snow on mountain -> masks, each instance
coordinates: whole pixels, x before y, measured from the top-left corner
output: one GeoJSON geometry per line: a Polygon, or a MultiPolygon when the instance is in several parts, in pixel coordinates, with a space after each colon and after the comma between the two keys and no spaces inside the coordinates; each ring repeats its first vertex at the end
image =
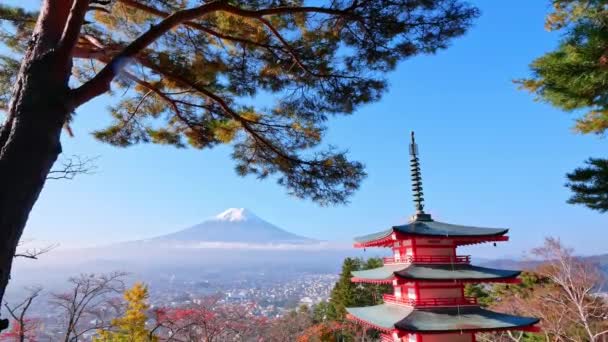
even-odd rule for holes
{"type": "Polygon", "coordinates": [[[230,208],[215,216],[213,219],[219,221],[239,222],[240,221],[256,221],[261,219],[256,215],[244,208],[230,208]]]}
{"type": "Polygon", "coordinates": [[[291,233],[276,226],[260,218],[250,211],[243,208],[231,208],[201,223],[173,233],[161,236],[148,240],[158,242],[177,242],[181,244],[194,245],[192,244],[226,243],[275,245],[278,244],[307,244],[318,243],[319,241],[291,233]]]}

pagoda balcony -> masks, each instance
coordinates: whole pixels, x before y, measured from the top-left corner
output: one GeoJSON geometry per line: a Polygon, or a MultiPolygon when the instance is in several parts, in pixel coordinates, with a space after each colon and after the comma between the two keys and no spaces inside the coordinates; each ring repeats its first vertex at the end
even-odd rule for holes
{"type": "Polygon", "coordinates": [[[435,263],[440,264],[470,264],[471,259],[470,255],[454,256],[425,255],[421,255],[415,256],[408,255],[400,258],[388,257],[384,257],[383,260],[384,264],[415,263],[431,264],[435,263]]]}
{"type": "Polygon", "coordinates": [[[385,303],[390,303],[395,304],[406,305],[416,307],[443,306],[471,305],[478,305],[477,298],[473,297],[451,298],[431,298],[421,299],[399,298],[393,295],[388,294],[384,294],[383,299],[385,303]]]}

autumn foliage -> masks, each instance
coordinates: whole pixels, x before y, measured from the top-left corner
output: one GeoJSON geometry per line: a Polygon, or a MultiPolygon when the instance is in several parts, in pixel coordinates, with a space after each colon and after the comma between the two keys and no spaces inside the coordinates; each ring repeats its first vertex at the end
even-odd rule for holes
{"type": "Polygon", "coordinates": [[[154,310],[155,333],[162,338],[171,338],[188,341],[203,341],[207,342],[220,341],[229,341],[257,337],[268,323],[266,318],[253,314],[253,304],[238,304],[220,303],[220,297],[212,296],[199,299],[193,304],[180,308],[163,308],[154,310]]]}
{"type": "Polygon", "coordinates": [[[20,324],[20,322],[16,320],[11,321],[10,329],[4,333],[0,334],[0,341],[5,342],[36,342],[38,341],[37,337],[40,321],[36,319],[24,319],[25,324],[20,324]]]}

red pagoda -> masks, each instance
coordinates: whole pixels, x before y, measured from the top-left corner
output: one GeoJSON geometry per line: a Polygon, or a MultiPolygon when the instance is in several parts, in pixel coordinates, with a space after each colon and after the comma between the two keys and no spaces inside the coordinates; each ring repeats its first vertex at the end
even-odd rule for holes
{"type": "Polygon", "coordinates": [[[468,283],[517,283],[520,271],[494,269],[470,265],[470,255],[457,255],[456,250],[459,246],[490,242],[508,241],[508,229],[462,226],[435,221],[424,210],[422,185],[417,146],[412,131],[410,148],[413,189],[416,212],[407,224],[393,227],[387,230],[354,239],[356,248],[377,247],[390,247],[393,252],[393,257],[384,258],[384,266],[375,269],[353,272],[352,282],[384,284],[393,284],[394,294],[383,296],[384,304],[366,307],[347,308],[348,318],[380,331],[382,342],[468,342],[475,341],[475,333],[509,330],[538,331],[536,324],[540,319],[498,313],[481,308],[474,297],[465,297],[464,286],[468,283]]]}

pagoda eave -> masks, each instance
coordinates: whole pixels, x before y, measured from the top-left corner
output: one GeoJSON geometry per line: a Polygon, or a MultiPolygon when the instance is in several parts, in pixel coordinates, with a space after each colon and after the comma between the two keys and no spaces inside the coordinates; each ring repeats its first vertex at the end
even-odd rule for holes
{"type": "Polygon", "coordinates": [[[430,282],[459,284],[462,283],[488,283],[492,282],[503,283],[517,283],[521,271],[504,270],[470,265],[468,264],[413,264],[390,264],[380,267],[372,269],[352,272],[352,281],[357,282],[380,283],[390,283],[397,279],[397,284],[402,284],[410,282],[430,282]]]}
{"type": "Polygon", "coordinates": [[[514,330],[536,332],[540,329],[536,325],[540,320],[535,318],[515,316],[496,312],[473,306],[462,306],[426,308],[419,308],[390,304],[383,304],[372,307],[347,308],[348,313],[347,318],[385,332],[395,332],[409,334],[441,334],[457,332],[465,332],[469,333],[514,330]]]}
{"type": "Polygon", "coordinates": [[[359,318],[351,314],[346,314],[346,318],[350,320],[366,326],[370,328],[378,330],[382,332],[389,333],[391,333],[397,329],[392,328],[388,328],[377,325],[367,321],[359,318]]]}
{"type": "Polygon", "coordinates": [[[404,240],[416,238],[427,238],[434,239],[439,238],[451,240],[453,245],[457,246],[477,244],[489,242],[505,242],[509,240],[509,236],[503,235],[469,236],[442,236],[426,234],[406,234],[395,230],[390,234],[372,240],[359,242],[356,242],[352,245],[356,248],[381,247],[389,247],[393,246],[394,242],[400,240],[404,240]]]}
{"type": "Polygon", "coordinates": [[[392,284],[396,277],[392,277],[387,279],[369,279],[356,277],[352,277],[350,282],[359,283],[379,284],[392,284]]]}
{"type": "Polygon", "coordinates": [[[515,331],[519,331],[535,333],[541,332],[541,328],[536,325],[528,325],[530,326],[525,326],[510,328],[478,328],[470,329],[464,328],[462,329],[444,330],[431,331],[433,330],[425,331],[413,330],[409,330],[394,329],[399,332],[407,334],[422,333],[430,335],[435,335],[449,333],[458,332],[477,333],[492,332],[515,331]]]}
{"type": "Polygon", "coordinates": [[[444,283],[448,282],[456,284],[464,284],[493,283],[516,284],[520,284],[522,279],[516,278],[497,278],[479,279],[477,278],[452,280],[438,279],[405,278],[403,277],[394,276],[386,279],[371,279],[356,277],[351,277],[351,282],[357,283],[380,284],[392,284],[396,279],[400,284],[414,282],[444,283]]]}
{"type": "Polygon", "coordinates": [[[462,279],[451,280],[437,279],[411,278],[399,277],[395,277],[398,281],[406,283],[409,282],[442,283],[446,283],[448,281],[451,283],[461,284],[480,283],[500,283],[517,284],[521,283],[521,279],[516,277],[502,278],[492,278],[482,279],[478,278],[462,279]]]}

